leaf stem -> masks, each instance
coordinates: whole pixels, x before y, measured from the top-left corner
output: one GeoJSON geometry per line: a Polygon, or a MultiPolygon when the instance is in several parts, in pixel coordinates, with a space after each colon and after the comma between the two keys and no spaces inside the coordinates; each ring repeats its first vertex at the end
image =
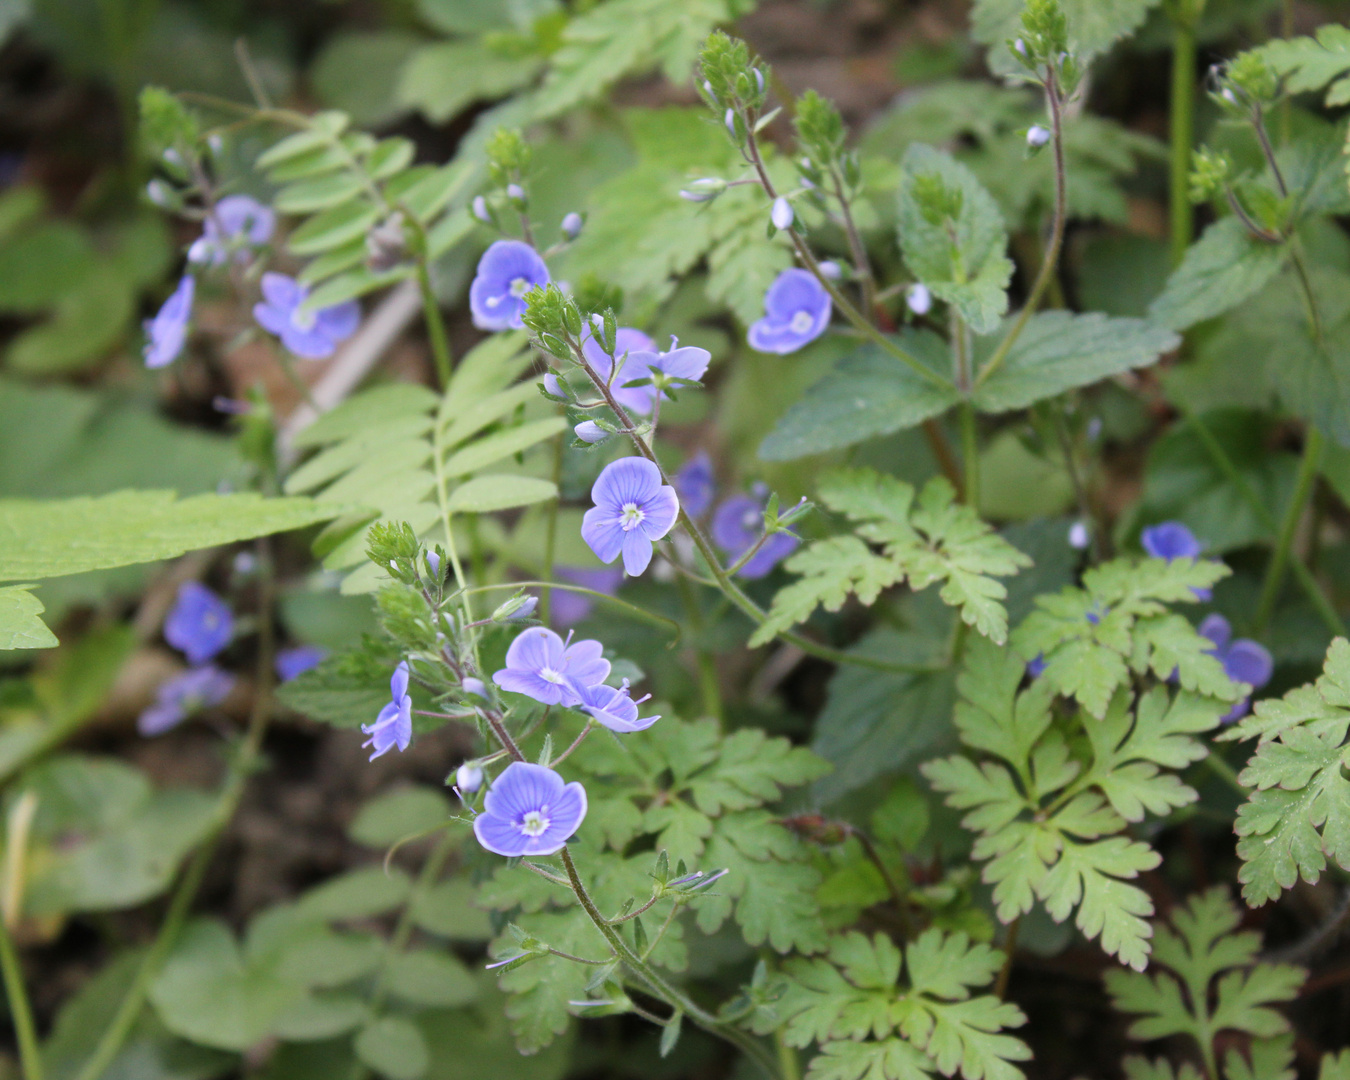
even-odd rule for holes
{"type": "Polygon", "coordinates": [[[22,970],[10,931],[4,919],[0,919],[0,971],[3,977],[10,1015],[18,1043],[24,1080],[43,1080],[43,1065],[41,1051],[30,1001],[26,989],[22,970]]]}
{"type": "Polygon", "coordinates": [[[1044,85],[1052,124],[1052,137],[1055,171],[1055,200],[1051,234],[1038,275],[1018,317],[997,348],[976,377],[974,386],[977,391],[1001,366],[1048,287],[1057,265],[1064,238],[1067,214],[1066,184],[1067,180],[1063,139],[1063,105],[1055,76],[1051,70],[1044,85]]]}
{"type": "Polygon", "coordinates": [[[960,410],[960,422],[962,439],[963,493],[965,503],[978,513],[980,502],[980,480],[978,443],[975,408],[968,400],[962,403],[960,410]]]}
{"type": "Polygon", "coordinates": [[[1005,954],[1005,960],[995,985],[995,995],[1001,1000],[1005,999],[1012,971],[1017,943],[1019,935],[1022,916],[1018,914],[1009,925],[1002,948],[1005,954]]]}
{"type": "Polygon", "coordinates": [[[439,386],[442,391],[448,388],[452,373],[452,360],[445,326],[431,282],[425,254],[421,253],[416,260],[416,274],[422,301],[424,317],[431,349],[437,372],[439,386]]]}
{"type": "Polygon", "coordinates": [[[836,166],[831,165],[830,172],[836,196],[841,208],[844,228],[852,257],[860,282],[863,312],[870,320],[875,318],[876,294],[875,278],[866,249],[852,214],[850,203],[844,192],[842,179],[836,166]]]}
{"type": "Polygon", "coordinates": [[[1258,634],[1264,632],[1270,620],[1290,558],[1295,533],[1314,486],[1323,448],[1323,437],[1315,426],[1309,425],[1306,432],[1304,449],[1293,493],[1280,526],[1275,548],[1267,567],[1253,623],[1254,631],[1258,634]]]}

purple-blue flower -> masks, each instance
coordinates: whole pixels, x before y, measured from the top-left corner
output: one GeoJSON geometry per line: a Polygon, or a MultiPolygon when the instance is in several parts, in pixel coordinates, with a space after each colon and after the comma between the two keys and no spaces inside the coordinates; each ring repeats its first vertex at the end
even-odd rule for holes
{"type": "Polygon", "coordinates": [[[191,275],[185,275],[154,317],[144,323],[147,340],[143,352],[144,362],[147,368],[155,369],[167,366],[180,354],[185,344],[195,290],[195,281],[191,275]]]}
{"type": "Polygon", "coordinates": [[[408,693],[409,677],[408,663],[404,661],[398,665],[391,679],[391,702],[383,707],[372,725],[362,725],[361,730],[371,737],[362,746],[375,748],[369,759],[374,760],[397,745],[401,753],[409,745],[412,733],[411,709],[412,701],[408,693]]]}
{"type": "Polygon", "coordinates": [[[275,223],[275,216],[272,210],[249,196],[240,194],[225,197],[216,204],[214,213],[204,220],[202,235],[189,247],[188,260],[194,263],[215,266],[223,265],[233,251],[236,261],[245,261],[250,257],[246,247],[264,245],[271,237],[275,223]]]}
{"type": "MultiPolygon", "coordinates": [[[[557,580],[611,595],[616,592],[623,580],[623,571],[617,567],[581,567],[559,566],[554,569],[557,580]]],[[[584,619],[594,606],[594,600],[588,595],[558,589],[552,591],[550,614],[554,626],[568,627],[584,619]]]]}
{"type": "Polygon", "coordinates": [[[622,554],[625,571],[632,576],[639,576],[650,563],[654,542],[665,536],[673,526],[678,516],[679,502],[674,488],[663,483],[661,472],[655,464],[644,458],[628,457],[611,463],[603,470],[593,486],[591,494],[595,505],[584,514],[581,536],[603,563],[611,563],[622,554]]]}
{"type": "Polygon", "coordinates": [[[587,813],[587,796],[579,782],[565,783],[558,772],[541,765],[517,761],[507,766],[489,787],[484,799],[484,810],[474,819],[474,830],[479,843],[489,851],[508,857],[551,855],[559,851],[579,828],[587,813]]]}
{"type": "Polygon", "coordinates": [[[715,492],[714,474],[711,459],[706,451],[701,451],[686,462],[671,480],[682,506],[691,517],[700,517],[711,505],[715,492]]]}
{"type": "Polygon", "coordinates": [[[625,679],[622,688],[618,689],[603,683],[586,688],[580,693],[580,702],[576,707],[606,728],[619,734],[627,734],[646,729],[660,719],[660,715],[638,718],[638,705],[649,699],[650,695],[634,701],[629,694],[628,683],[625,679]]]}
{"type": "Polygon", "coordinates": [[[190,715],[204,708],[219,704],[229,693],[235,682],[234,678],[214,665],[193,668],[161,684],[156,692],[156,703],[143,711],[138,719],[137,729],[144,737],[159,735],[176,726],[190,715]]]}
{"type": "Polygon", "coordinates": [[[274,667],[278,677],[282,682],[287,682],[314,668],[328,656],[328,650],[314,645],[302,645],[280,650],[275,657],[274,667]]]}
{"type": "Polygon", "coordinates": [[[599,641],[589,639],[572,643],[570,636],[566,642],[555,632],[543,627],[531,627],[517,636],[508,649],[505,668],[493,673],[493,681],[504,690],[524,694],[543,704],[571,706],[577,703],[580,690],[603,681],[610,673],[610,663],[603,658],[603,647],[599,641]]]}
{"type": "MultiPolygon", "coordinates": [[[[1203,548],[1190,529],[1180,522],[1168,521],[1143,529],[1140,538],[1141,545],[1149,556],[1169,561],[1180,558],[1198,559],[1203,548]]],[[[1212,589],[1194,587],[1192,591],[1200,602],[1212,599],[1212,589]]]]}
{"type": "Polygon", "coordinates": [[[360,308],[355,299],[315,311],[305,311],[301,308],[308,296],[308,289],[293,278],[281,274],[268,272],[261,277],[261,289],[264,300],[253,307],[255,319],[263,328],[280,337],[286,348],[297,356],[312,359],[321,359],[332,355],[340,343],[354,334],[360,322],[360,308]]]}
{"type": "MultiPolygon", "coordinates": [[[[643,415],[652,413],[658,390],[652,383],[635,386],[626,385],[640,380],[652,378],[654,373],[659,372],[669,377],[698,381],[702,379],[710,363],[711,355],[706,349],[690,346],[681,347],[673,336],[670,350],[662,352],[648,351],[631,352],[614,380],[616,399],[628,409],[643,415]]],[[[669,400],[669,393],[661,390],[661,400],[669,400]]]]}
{"type": "MultiPolygon", "coordinates": [[[[712,538],[733,563],[759,540],[764,528],[763,499],[747,495],[738,495],[725,500],[714,513],[711,525],[712,538]]],[[[750,580],[764,577],[783,559],[792,553],[801,542],[792,532],[782,531],[769,536],[762,546],[737,572],[737,576],[750,580]]]]}
{"type": "Polygon", "coordinates": [[[165,619],[163,632],[166,640],[185,654],[192,665],[200,665],[220,653],[230,641],[234,629],[233,616],[226,602],[210,589],[196,581],[187,581],[180,586],[175,603],[165,619]]]}
{"type": "Polygon", "coordinates": [[[544,261],[530,245],[518,240],[499,240],[490,245],[479,261],[469,295],[473,324],[481,330],[496,331],[521,328],[526,305],[522,297],[533,288],[550,282],[550,274],[544,261]]]}
{"type": "MultiPolygon", "coordinates": [[[[1198,629],[1200,634],[1210,640],[1215,647],[1209,651],[1220,660],[1228,677],[1234,681],[1251,685],[1255,689],[1260,689],[1268,683],[1273,673],[1273,660],[1269,651],[1258,643],[1249,639],[1231,640],[1231,625],[1221,614],[1213,613],[1206,617],[1198,629]]],[[[1230,723],[1244,716],[1249,709],[1250,697],[1243,697],[1222,719],[1222,723],[1230,723]]]]}
{"type": "Polygon", "coordinates": [[[795,352],[823,334],[831,319],[832,305],[830,295],[810,272],[799,268],[791,268],[780,273],[766,293],[764,300],[765,316],[751,326],[748,335],[749,344],[758,351],[783,355],[795,352]]]}

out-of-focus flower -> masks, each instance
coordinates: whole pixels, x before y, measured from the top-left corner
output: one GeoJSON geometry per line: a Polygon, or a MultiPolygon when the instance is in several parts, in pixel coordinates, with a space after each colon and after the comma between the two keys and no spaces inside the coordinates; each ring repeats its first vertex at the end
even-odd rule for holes
{"type": "MultiPolygon", "coordinates": [[[[1141,545],[1148,555],[1168,561],[1181,558],[1199,559],[1203,548],[1190,529],[1180,522],[1168,521],[1143,529],[1140,538],[1141,545]]],[[[1196,587],[1191,590],[1200,602],[1212,599],[1212,589],[1196,587]]]]}
{"type": "MultiPolygon", "coordinates": [[[[578,567],[560,566],[555,568],[555,577],[563,582],[611,595],[615,593],[623,580],[623,571],[617,567],[578,567]]],[[[551,621],[555,626],[568,627],[584,619],[594,607],[594,600],[587,595],[555,588],[551,594],[551,621]]]]}
{"type": "Polygon", "coordinates": [[[800,268],[792,268],[781,272],[765,294],[765,316],[752,325],[748,334],[749,344],[758,351],[783,355],[795,352],[823,334],[829,323],[832,311],[832,302],[828,292],[812,274],[800,268]]]}
{"type": "MultiPolygon", "coordinates": [[[[725,500],[715,511],[711,525],[712,538],[733,563],[758,540],[764,529],[763,501],[749,495],[738,495],[725,500]]],[[[770,536],[756,553],[737,571],[737,576],[749,580],[765,577],[783,559],[792,553],[801,542],[792,532],[780,531],[770,536]]]]}
{"type": "Polygon", "coordinates": [[[191,275],[185,275],[175,290],[167,299],[153,319],[147,320],[144,325],[147,337],[143,352],[144,362],[147,368],[155,369],[167,366],[181,353],[186,341],[195,290],[195,281],[191,275]]]}
{"type": "Polygon", "coordinates": [[[140,734],[147,737],[161,734],[176,726],[192,714],[223,701],[235,684],[234,678],[213,664],[194,668],[161,684],[156,693],[156,702],[139,715],[137,727],[140,734]]]}
{"type": "Polygon", "coordinates": [[[475,277],[470,287],[470,306],[474,325],[482,330],[495,331],[520,328],[526,307],[523,297],[534,287],[548,284],[551,279],[546,263],[530,245],[518,240],[500,240],[493,243],[480,258],[475,277]]]}
{"type": "MultiPolygon", "coordinates": [[[[1273,660],[1269,651],[1258,643],[1249,639],[1232,639],[1231,625],[1225,617],[1213,612],[1199,625],[1198,632],[1213,643],[1212,654],[1220,660],[1228,677],[1235,682],[1245,683],[1256,689],[1262,688],[1269,682],[1273,672],[1273,660]]],[[[1222,719],[1223,724],[1232,723],[1246,714],[1250,706],[1250,697],[1243,697],[1222,719]]]]}
{"type": "Polygon", "coordinates": [[[315,645],[301,645],[278,651],[273,664],[278,677],[282,682],[287,682],[314,668],[328,656],[328,650],[315,645]]]}
{"type": "Polygon", "coordinates": [[[270,271],[262,276],[261,288],[264,299],[253,307],[255,319],[265,329],[281,338],[283,345],[295,355],[310,359],[322,359],[332,355],[339,344],[354,334],[360,322],[360,308],[355,299],[315,311],[307,311],[301,308],[308,296],[308,289],[293,278],[270,271]]]}
{"type": "Polygon", "coordinates": [[[683,508],[692,517],[699,517],[710,507],[715,493],[715,484],[711,459],[706,451],[701,451],[683,465],[671,480],[683,508]]]}
{"type": "Polygon", "coordinates": [[[226,602],[210,589],[196,581],[187,581],[180,586],[175,603],[165,619],[164,636],[169,643],[184,653],[192,665],[201,665],[221,652],[230,641],[234,628],[233,616],[226,602]]]}
{"type": "Polygon", "coordinates": [[[244,262],[250,258],[249,247],[256,247],[267,243],[271,237],[275,226],[275,216],[271,208],[246,195],[239,194],[225,197],[216,203],[214,213],[204,220],[202,235],[189,247],[188,261],[202,265],[221,266],[233,255],[236,261],[244,262]]]}

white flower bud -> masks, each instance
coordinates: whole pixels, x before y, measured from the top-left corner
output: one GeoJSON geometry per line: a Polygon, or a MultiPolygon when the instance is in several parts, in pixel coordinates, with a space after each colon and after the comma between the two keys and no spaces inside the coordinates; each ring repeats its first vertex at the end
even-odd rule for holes
{"type": "Polygon", "coordinates": [[[1013,43],[1014,50],[1021,56],[1025,58],[1028,56],[1028,51],[1025,42],[1019,36],[1013,43]]]}
{"type": "Polygon", "coordinates": [[[492,223],[492,218],[489,212],[486,200],[484,196],[480,194],[474,197],[471,204],[473,216],[481,222],[488,224],[492,223]]]}
{"type": "Polygon", "coordinates": [[[574,426],[574,432],[577,438],[584,442],[591,444],[598,443],[607,437],[607,433],[593,421],[584,421],[574,426]]]}
{"type": "Polygon", "coordinates": [[[832,260],[824,260],[817,265],[821,275],[830,280],[839,280],[842,276],[842,271],[838,263],[832,260]]]}
{"type": "Polygon", "coordinates": [[[562,220],[560,227],[562,233],[569,240],[574,240],[581,233],[584,223],[580,214],[576,212],[569,212],[562,220]]]}
{"type": "Polygon", "coordinates": [[[737,137],[735,117],[735,113],[733,109],[729,108],[725,111],[724,122],[733,139],[737,137]]]}
{"type": "Polygon", "coordinates": [[[765,83],[763,72],[757,68],[753,68],[752,70],[757,86],[758,93],[764,93],[765,83]]]}
{"type": "Polygon", "coordinates": [[[170,187],[160,179],[154,179],[147,184],[146,193],[148,198],[154,205],[166,208],[172,205],[173,201],[172,194],[170,187]]]}
{"type": "Polygon", "coordinates": [[[1026,141],[1029,148],[1038,149],[1046,145],[1050,140],[1052,136],[1051,131],[1041,125],[1033,125],[1028,130],[1026,134],[1026,141]]]}
{"type": "Polygon", "coordinates": [[[780,196],[773,201],[771,213],[771,220],[776,229],[785,230],[790,228],[794,221],[795,217],[792,205],[786,197],[780,196]]]}
{"type": "Polygon", "coordinates": [[[1077,550],[1084,550],[1090,545],[1090,535],[1087,525],[1082,521],[1076,521],[1071,525],[1068,535],[1068,542],[1071,547],[1077,550]]]}
{"type": "Polygon", "coordinates": [[[920,316],[927,314],[932,308],[932,295],[927,286],[920,282],[910,286],[906,292],[906,302],[910,312],[920,316]]]}
{"type": "Polygon", "coordinates": [[[482,786],[484,779],[484,774],[482,768],[473,762],[466,762],[456,769],[456,785],[460,791],[466,794],[476,793],[482,786]]]}
{"type": "Polygon", "coordinates": [[[515,201],[524,202],[526,197],[523,188],[518,184],[512,183],[507,185],[506,192],[508,197],[515,201]]]}

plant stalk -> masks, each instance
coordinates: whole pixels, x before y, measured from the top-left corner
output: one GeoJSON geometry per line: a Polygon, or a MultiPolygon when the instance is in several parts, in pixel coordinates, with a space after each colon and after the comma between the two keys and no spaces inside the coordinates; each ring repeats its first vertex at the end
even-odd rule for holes
{"type": "Polygon", "coordinates": [[[452,374],[452,359],[445,326],[431,282],[425,255],[420,255],[416,263],[416,273],[423,306],[425,324],[437,373],[439,386],[442,391],[448,388],[452,374]]]}
{"type": "Polygon", "coordinates": [[[1180,264],[1191,241],[1193,230],[1193,210],[1189,195],[1189,178],[1194,137],[1194,89],[1196,54],[1196,41],[1194,27],[1183,13],[1174,14],[1169,127],[1170,154],[1169,203],[1170,254],[1173,267],[1180,264]]]}
{"type": "Polygon", "coordinates": [[[1257,634],[1264,632],[1272,615],[1290,558],[1292,546],[1297,527],[1313,490],[1323,449],[1323,439],[1316,427],[1309,425],[1305,437],[1305,445],[1294,490],[1279,530],[1274,551],[1268,564],[1259,599],[1253,625],[1257,634]]]}
{"type": "Polygon", "coordinates": [[[0,971],[3,977],[10,1015],[19,1047],[23,1080],[43,1080],[43,1065],[41,1051],[30,1001],[26,989],[22,970],[10,931],[4,920],[0,918],[0,971]]]}

